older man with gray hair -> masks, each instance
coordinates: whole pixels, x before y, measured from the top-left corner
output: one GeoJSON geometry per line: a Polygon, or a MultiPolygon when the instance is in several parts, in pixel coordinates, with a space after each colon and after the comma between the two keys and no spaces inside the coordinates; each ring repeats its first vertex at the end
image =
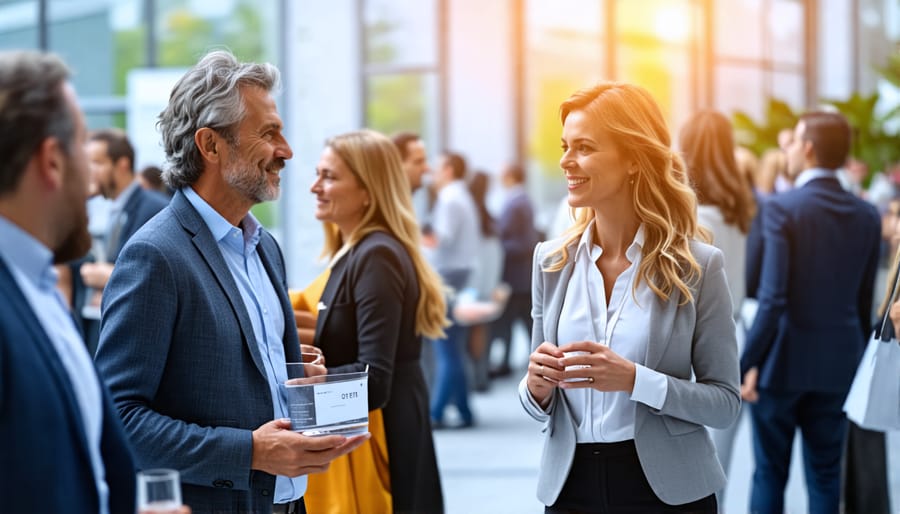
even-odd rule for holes
{"type": "Polygon", "coordinates": [[[162,177],[176,192],[169,206],[134,235],[121,252],[103,298],[101,334],[96,363],[110,387],[132,441],[139,467],[177,468],[182,474],[184,500],[197,512],[302,513],[307,473],[325,470],[331,460],[358,447],[368,436],[307,437],[291,430],[286,401],[278,386],[286,381],[286,362],[301,362],[300,347],[287,294],[283,255],[274,239],[249,212],[254,204],[275,199],[279,195],[281,169],[292,156],[272,94],[279,85],[279,71],[270,64],[239,63],[230,53],[219,51],[208,54],[177,83],[158,121],[169,166],[162,177]]]}

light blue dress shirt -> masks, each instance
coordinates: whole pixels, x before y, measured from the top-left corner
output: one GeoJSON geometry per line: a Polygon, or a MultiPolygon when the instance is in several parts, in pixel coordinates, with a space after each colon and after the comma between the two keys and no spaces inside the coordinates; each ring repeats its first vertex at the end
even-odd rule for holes
{"type": "Polygon", "coordinates": [[[56,288],[58,276],[52,266],[53,256],[51,251],[39,241],[5,218],[0,215],[0,256],[6,264],[53,345],[68,376],[80,411],[98,495],[101,514],[109,514],[109,490],[105,478],[105,468],[100,449],[102,435],[103,411],[101,387],[91,358],[60,293],[56,288]]]}
{"type": "MultiPolygon", "coordinates": [[[[241,222],[242,228],[233,226],[204,200],[191,187],[185,187],[182,192],[198,212],[212,233],[238,287],[245,307],[251,320],[255,337],[264,365],[273,403],[274,418],[289,418],[286,401],[278,386],[287,380],[286,361],[283,344],[285,317],[275,289],[262,263],[258,250],[262,227],[252,214],[248,213],[241,222]]],[[[277,475],[274,503],[285,503],[299,499],[305,493],[307,481],[305,476],[294,478],[277,475]]]]}

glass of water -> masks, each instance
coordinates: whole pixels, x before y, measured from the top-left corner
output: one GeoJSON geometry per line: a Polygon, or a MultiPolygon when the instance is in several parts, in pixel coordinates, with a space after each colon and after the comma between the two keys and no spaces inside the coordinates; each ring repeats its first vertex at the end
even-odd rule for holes
{"type": "Polygon", "coordinates": [[[179,472],[171,469],[149,469],[137,473],[137,487],[138,511],[142,514],[178,514],[182,505],[182,501],[179,472]]]}

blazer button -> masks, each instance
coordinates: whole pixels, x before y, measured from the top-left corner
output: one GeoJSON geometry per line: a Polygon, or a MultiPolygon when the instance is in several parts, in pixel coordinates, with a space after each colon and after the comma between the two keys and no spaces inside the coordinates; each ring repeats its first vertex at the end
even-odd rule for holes
{"type": "Polygon", "coordinates": [[[229,480],[225,480],[224,483],[224,487],[229,488],[233,488],[233,482],[229,480]]]}
{"type": "Polygon", "coordinates": [[[213,486],[217,488],[221,488],[225,487],[225,481],[221,479],[216,479],[218,480],[213,481],[213,486]]]}
{"type": "Polygon", "coordinates": [[[262,489],[261,491],[261,495],[264,496],[269,496],[269,491],[266,489],[262,489]]]}

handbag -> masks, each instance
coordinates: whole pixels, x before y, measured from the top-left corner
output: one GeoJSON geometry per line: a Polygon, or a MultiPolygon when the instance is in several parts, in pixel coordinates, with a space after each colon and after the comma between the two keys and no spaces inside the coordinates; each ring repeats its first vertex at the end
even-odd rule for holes
{"type": "Polygon", "coordinates": [[[895,300],[900,278],[900,268],[898,268],[897,278],[894,283],[890,298],[879,326],[873,331],[857,370],[843,408],[848,418],[861,427],[877,431],[900,430],[900,342],[891,336],[892,330],[886,330],[890,321],[890,307],[895,300]]]}

